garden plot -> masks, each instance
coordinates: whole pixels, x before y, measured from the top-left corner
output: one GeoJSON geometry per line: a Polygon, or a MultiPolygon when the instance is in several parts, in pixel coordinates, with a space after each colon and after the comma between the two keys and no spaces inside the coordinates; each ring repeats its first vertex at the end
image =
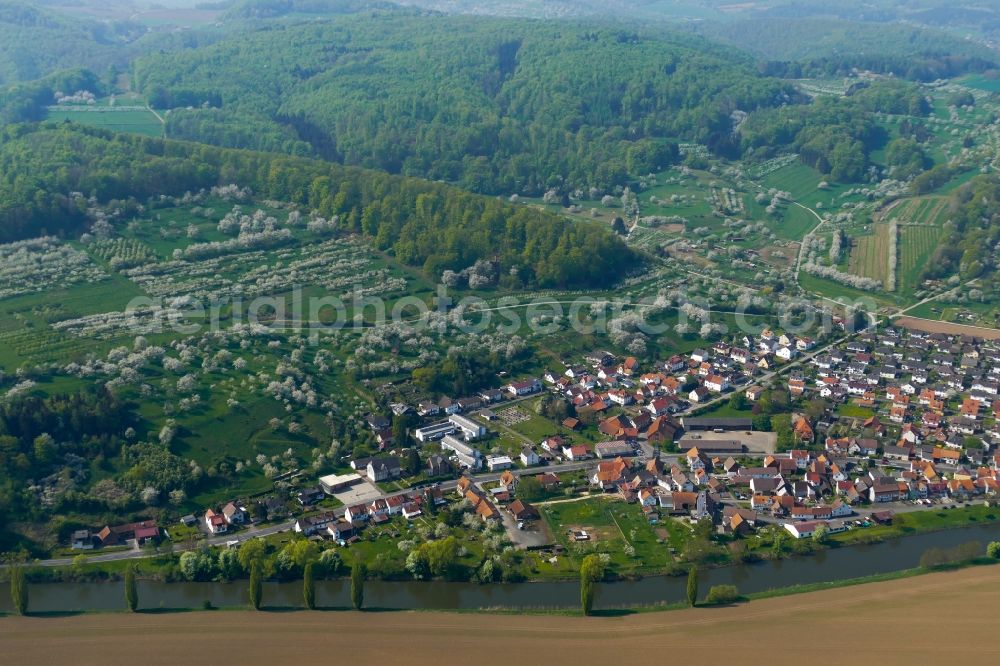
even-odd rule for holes
{"type": "Polygon", "coordinates": [[[498,411],[497,415],[501,422],[508,426],[512,426],[518,424],[528,421],[531,417],[527,414],[517,407],[512,407],[504,410],[498,411]]]}
{"type": "Polygon", "coordinates": [[[710,201],[714,212],[721,215],[728,216],[744,216],[746,211],[742,196],[732,188],[724,188],[720,189],[712,188],[710,195],[710,201]]]}
{"type": "Polygon", "coordinates": [[[108,274],[92,262],[88,255],[62,243],[53,236],[0,245],[0,299],[34,293],[45,292],[87,282],[97,282],[108,278],[108,274]]]}
{"type": "Polygon", "coordinates": [[[786,245],[773,245],[766,247],[761,250],[761,256],[764,261],[780,269],[785,269],[791,267],[794,263],[798,255],[800,243],[790,243],[786,245]]]}
{"type": "Polygon", "coordinates": [[[650,252],[655,252],[666,244],[675,241],[678,235],[672,235],[666,230],[662,228],[652,228],[638,225],[632,229],[627,238],[628,243],[634,247],[650,252]]]}
{"type": "Polygon", "coordinates": [[[616,501],[604,496],[545,504],[541,506],[542,514],[555,540],[563,545],[570,557],[581,558],[588,554],[597,553],[607,560],[608,565],[619,575],[657,570],[661,571],[672,559],[665,543],[660,540],[638,505],[616,501]],[[578,540],[576,535],[586,532],[587,540],[578,540]]]}

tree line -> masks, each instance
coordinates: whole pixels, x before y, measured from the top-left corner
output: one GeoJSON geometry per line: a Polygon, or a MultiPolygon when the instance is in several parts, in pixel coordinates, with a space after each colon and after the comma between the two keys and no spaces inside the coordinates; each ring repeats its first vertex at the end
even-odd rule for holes
{"type": "Polygon", "coordinates": [[[430,279],[439,279],[444,270],[462,270],[481,260],[492,261],[512,287],[543,286],[561,287],[605,285],[631,268],[639,257],[620,240],[596,223],[570,222],[563,217],[528,206],[516,206],[440,184],[317,161],[123,135],[71,125],[11,125],[0,131],[0,243],[51,233],[67,236],[81,232],[87,224],[86,198],[69,196],[73,191],[95,196],[100,200],[143,201],[152,196],[192,192],[222,184],[237,183],[268,199],[293,202],[326,218],[336,218],[342,232],[368,235],[379,249],[393,254],[402,263],[422,269],[430,279]]]}

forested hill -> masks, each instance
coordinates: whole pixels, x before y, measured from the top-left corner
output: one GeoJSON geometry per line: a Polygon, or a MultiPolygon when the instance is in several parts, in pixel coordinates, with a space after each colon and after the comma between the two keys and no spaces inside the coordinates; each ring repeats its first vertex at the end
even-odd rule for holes
{"type": "Polygon", "coordinates": [[[306,141],[318,155],[344,163],[451,182],[476,192],[536,194],[554,186],[606,189],[669,164],[678,155],[672,139],[700,142],[721,150],[733,149],[734,112],[776,106],[798,100],[791,84],[759,76],[751,59],[692,35],[652,30],[641,32],[607,25],[453,16],[427,16],[396,10],[300,24],[273,23],[253,33],[236,35],[206,49],[140,59],[134,66],[136,84],[157,108],[170,108],[168,136],[228,146],[297,152],[306,141]],[[294,128],[299,142],[288,135],[288,128],[294,128]]]}
{"type": "Polygon", "coordinates": [[[494,198],[471,194],[446,185],[299,158],[115,134],[79,126],[43,125],[11,125],[0,129],[0,242],[54,233],[64,235],[77,234],[86,226],[86,198],[70,196],[74,191],[103,201],[132,199],[142,203],[150,196],[181,194],[233,182],[269,199],[294,202],[329,219],[336,215],[344,232],[367,234],[378,248],[393,253],[400,262],[420,268],[434,280],[446,269],[461,270],[481,259],[497,262],[507,286],[593,286],[609,284],[635,265],[637,258],[615,235],[596,224],[576,222],[532,207],[510,205],[494,198]]]}
{"type": "Polygon", "coordinates": [[[53,9],[41,8],[24,2],[0,0],[0,87],[40,79],[62,70],[85,67],[104,77],[110,68],[116,71],[126,71],[134,58],[141,53],[166,52],[208,44],[220,37],[224,30],[217,28],[184,29],[174,26],[162,26],[154,28],[133,20],[115,20],[101,21],[79,16],[70,16],[53,9]]]}
{"type": "Polygon", "coordinates": [[[248,19],[266,19],[298,15],[315,15],[348,14],[374,9],[385,9],[394,7],[395,3],[384,0],[241,0],[228,9],[222,18],[226,21],[248,19]]]}
{"type": "Polygon", "coordinates": [[[756,55],[765,63],[763,70],[766,74],[795,78],[845,76],[854,68],[899,76],[914,80],[929,81],[997,67],[997,53],[991,49],[947,32],[924,27],[894,23],[864,23],[833,18],[796,18],[772,16],[725,22],[707,22],[698,24],[699,31],[707,36],[729,43],[756,55]]]}
{"type": "Polygon", "coordinates": [[[71,19],[24,3],[0,0],[0,86],[22,81],[38,79],[56,70],[83,65],[99,70],[113,64],[127,64],[122,46],[137,40],[146,32],[146,28],[136,23],[126,22],[99,23],[95,21],[71,19]]]}
{"type": "Polygon", "coordinates": [[[1000,208],[1000,179],[996,175],[979,176],[961,187],[953,194],[950,207],[952,218],[946,223],[946,236],[938,246],[924,270],[922,277],[926,279],[938,279],[958,273],[963,281],[978,279],[977,289],[989,294],[996,294],[1000,286],[1000,274],[997,270],[1000,253],[1000,208]]]}

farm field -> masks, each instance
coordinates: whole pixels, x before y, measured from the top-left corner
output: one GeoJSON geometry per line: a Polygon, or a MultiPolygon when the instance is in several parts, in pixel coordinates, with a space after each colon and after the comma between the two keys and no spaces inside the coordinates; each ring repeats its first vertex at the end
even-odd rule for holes
{"type": "Polygon", "coordinates": [[[830,280],[808,274],[803,271],[799,275],[799,280],[802,288],[809,292],[818,294],[824,297],[836,300],[845,299],[859,301],[871,301],[881,306],[896,306],[900,305],[900,300],[880,291],[867,291],[855,288],[830,280]]]}
{"type": "Polygon", "coordinates": [[[790,193],[793,199],[813,208],[817,202],[825,202],[842,194],[850,186],[831,182],[818,171],[796,160],[789,164],[769,173],[761,179],[760,184],[766,188],[776,188],[790,193]],[[822,190],[819,185],[824,182],[828,183],[822,190]]]}
{"type": "Polygon", "coordinates": [[[777,222],[769,222],[768,225],[778,237],[788,240],[800,240],[814,227],[818,224],[818,220],[810,211],[795,205],[788,205],[784,210],[782,218],[777,222]]]}
{"type": "Polygon", "coordinates": [[[888,262],[890,242],[890,224],[881,223],[873,225],[873,233],[869,235],[853,238],[849,267],[849,273],[878,280],[884,284],[888,278],[889,270],[888,262]]]}
{"type": "Polygon", "coordinates": [[[894,320],[897,325],[907,328],[934,333],[943,333],[951,335],[965,335],[995,340],[1000,338],[1000,329],[954,323],[943,321],[936,321],[904,316],[894,320]]]}
{"type": "Polygon", "coordinates": [[[769,174],[762,179],[761,184],[766,187],[773,187],[790,193],[794,200],[799,200],[817,193],[817,186],[823,179],[820,173],[796,161],[792,164],[783,167],[769,174]]]}
{"type": "Polygon", "coordinates": [[[879,219],[880,222],[886,222],[895,219],[902,225],[917,225],[940,226],[946,221],[948,214],[948,207],[949,203],[947,197],[941,196],[925,196],[901,200],[882,213],[879,219]]]}
{"type": "Polygon", "coordinates": [[[25,363],[64,362],[103,350],[109,345],[84,340],[53,329],[50,325],[58,321],[98,314],[116,308],[124,308],[130,299],[142,295],[142,291],[133,283],[118,275],[107,275],[103,280],[54,288],[45,293],[26,294],[7,299],[0,299],[0,367],[13,368],[25,363]]]}
{"type": "MultiPolygon", "coordinates": [[[[287,660],[291,643],[300,659],[321,659],[340,640],[329,632],[330,622],[337,622],[338,633],[353,636],[355,659],[366,663],[405,653],[410,664],[438,664],[443,643],[477,663],[560,661],[583,664],[611,662],[640,643],[649,654],[667,652],[684,661],[703,658],[706,643],[718,659],[755,663],[774,661],[775,643],[790,635],[816,635],[828,630],[832,622],[851,638],[851,648],[865,654],[877,653],[881,663],[902,665],[937,660],[958,660],[971,664],[991,664],[1000,659],[1000,648],[987,641],[942,641],[942,631],[982,635],[994,630],[996,605],[1000,604],[1000,566],[973,568],[766,599],[720,608],[704,608],[587,618],[552,615],[422,612],[379,613],[377,623],[367,613],[281,612],[104,613],[45,618],[0,618],[0,644],[13,663],[69,661],[99,642],[103,659],[110,663],[130,660],[141,644],[146,664],[176,663],[176,647],[211,625],[213,630],[241,636],[234,642],[206,641],[198,653],[205,660],[268,664],[287,660]],[[899,609],[923,603],[934,598],[935,613],[916,613],[904,623],[883,621],[899,609]]],[[[792,661],[815,660],[815,645],[801,641],[786,641],[781,653],[792,661]]]]}
{"type": "Polygon", "coordinates": [[[920,276],[928,261],[936,248],[943,232],[940,228],[931,226],[908,226],[900,225],[898,287],[901,292],[908,293],[917,290],[920,286],[920,276]]]}
{"type": "Polygon", "coordinates": [[[960,80],[961,84],[967,87],[988,92],[1000,92],[1000,78],[996,78],[980,74],[976,74],[965,77],[960,80]]]}
{"type": "Polygon", "coordinates": [[[162,137],[164,133],[164,126],[152,111],[130,110],[104,110],[105,106],[99,110],[90,108],[78,110],[67,108],[54,109],[49,111],[48,120],[55,122],[73,122],[118,132],[131,133],[154,137],[162,137]]]}

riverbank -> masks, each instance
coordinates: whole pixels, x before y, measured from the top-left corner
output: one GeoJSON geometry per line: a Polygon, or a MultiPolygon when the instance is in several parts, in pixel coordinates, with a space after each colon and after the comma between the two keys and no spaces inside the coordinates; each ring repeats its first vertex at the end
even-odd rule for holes
{"type": "Polygon", "coordinates": [[[887,664],[922,663],[938,658],[972,664],[998,663],[1000,646],[976,636],[988,636],[995,627],[994,610],[1000,602],[1000,566],[975,568],[752,602],[725,608],[694,608],[675,612],[587,618],[582,617],[402,612],[393,614],[301,612],[199,612],[175,614],[92,614],[46,618],[5,618],[0,621],[0,648],[10,663],[67,661],[117,663],[134,660],[139,653],[144,664],[173,664],[182,659],[195,663],[286,663],[293,660],[318,660],[342,654],[349,636],[351,662],[427,664],[457,658],[477,664],[538,663],[550,660],[588,664],[620,659],[624,653],[635,663],[661,662],[666,654],[672,659],[737,659],[742,663],[833,663],[861,654],[887,664]]]}
{"type": "MultiPolygon", "coordinates": [[[[928,568],[922,566],[863,576],[804,584],[797,584],[740,594],[738,603],[783,597],[922,576],[947,571],[956,571],[971,567],[990,567],[1000,564],[998,560],[983,556],[973,560],[961,561],[928,568]]],[[[369,604],[363,609],[370,613],[405,612],[422,612],[454,614],[532,615],[582,617],[582,611],[576,606],[534,607],[489,606],[473,608],[439,608],[435,607],[401,608],[386,606],[373,606],[369,604]]],[[[686,601],[659,601],[652,603],[633,603],[594,609],[594,616],[620,616],[643,613],[653,613],[689,609],[686,601]]],[[[200,606],[140,607],[140,614],[165,614],[232,611],[245,612],[251,609],[248,600],[244,602],[218,606],[206,601],[200,606]]],[[[42,618],[90,614],[127,613],[123,608],[101,608],[101,609],[55,610],[28,613],[31,617],[42,618]]],[[[280,613],[307,611],[300,600],[291,601],[287,594],[281,600],[265,599],[261,612],[280,613]]],[[[354,610],[349,606],[318,604],[314,610],[325,612],[342,612],[354,610]]],[[[701,585],[700,606],[710,606],[703,600],[710,585],[701,585]]],[[[14,617],[13,611],[0,609],[0,617],[14,617]]],[[[603,590],[614,583],[598,584],[598,595],[603,590]]],[[[237,583],[234,587],[247,591],[237,583]]],[[[125,592],[116,587],[115,592],[125,592]]]]}
{"type": "MultiPolygon", "coordinates": [[[[827,537],[821,544],[810,539],[792,540],[784,531],[779,532],[785,538],[780,553],[774,551],[772,538],[762,539],[751,535],[744,543],[748,544],[747,558],[742,561],[733,552],[717,546],[715,560],[696,564],[702,570],[738,567],[745,563],[788,560],[804,557],[815,557],[841,548],[882,543],[896,539],[970,527],[976,525],[1000,524],[1000,508],[982,502],[946,509],[940,506],[897,513],[892,524],[853,529],[827,537]]],[[[28,562],[28,579],[33,582],[92,582],[120,580],[128,566],[137,565],[142,577],[167,582],[183,582],[176,567],[180,552],[151,554],[130,560],[87,561],[87,554],[80,554],[81,562],[61,567],[50,566],[37,562],[28,562]]],[[[664,566],[615,577],[615,567],[611,567],[612,580],[628,581],[660,576],[685,577],[691,563],[676,560],[664,566]]],[[[573,568],[562,567],[559,572],[536,568],[525,576],[522,582],[535,583],[577,582],[579,573],[573,568]]],[[[383,581],[405,582],[411,579],[404,571],[397,571],[383,581]]],[[[288,539],[286,533],[270,534],[267,539],[273,545],[288,539]]],[[[591,498],[582,497],[563,501],[576,502],[587,501],[591,498]]],[[[603,501],[614,501],[608,496],[597,496],[603,501]]],[[[246,580],[245,575],[235,581],[246,580]]]]}
{"type": "MultiPolygon", "coordinates": [[[[733,585],[748,598],[768,597],[788,588],[811,590],[920,573],[926,552],[936,555],[926,561],[938,563],[985,555],[987,542],[1000,541],[1000,522],[989,522],[958,529],[911,536],[872,545],[856,545],[824,550],[814,555],[702,570],[700,577],[704,594],[713,585],[733,585]]],[[[516,609],[536,613],[567,613],[579,608],[579,581],[488,584],[436,581],[367,581],[364,602],[369,609],[479,611],[485,609],[516,609]]],[[[138,586],[140,610],[163,613],[173,609],[245,608],[249,603],[247,582],[167,583],[142,579],[138,586]]],[[[31,584],[29,610],[33,613],[55,615],[79,612],[124,610],[125,604],[122,582],[64,583],[31,584]]],[[[665,609],[686,598],[686,578],[658,576],[641,579],[601,583],[596,589],[595,609],[616,613],[665,609]]],[[[264,605],[272,609],[293,609],[303,605],[301,581],[279,582],[270,580],[263,585],[264,605]]],[[[344,578],[316,582],[316,604],[321,608],[342,609],[351,606],[350,585],[344,578]]],[[[13,610],[6,595],[0,595],[0,612],[13,610]]]]}

